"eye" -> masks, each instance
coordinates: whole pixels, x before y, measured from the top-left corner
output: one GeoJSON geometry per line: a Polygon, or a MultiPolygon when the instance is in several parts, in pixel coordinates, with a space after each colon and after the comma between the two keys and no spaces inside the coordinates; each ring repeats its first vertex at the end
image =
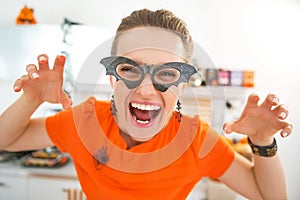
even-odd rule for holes
{"type": "Polygon", "coordinates": [[[174,72],[165,70],[163,71],[158,73],[157,76],[164,77],[171,77],[171,78],[176,76],[176,74],[174,72]]]}
{"type": "Polygon", "coordinates": [[[173,68],[164,68],[166,69],[162,69],[158,71],[155,75],[155,80],[160,83],[166,84],[175,82],[179,79],[180,75],[180,73],[177,69],[173,68]]]}
{"type": "Polygon", "coordinates": [[[139,71],[136,67],[128,65],[124,65],[126,66],[121,66],[120,69],[121,72],[126,73],[139,73],[139,71]]]}
{"type": "Polygon", "coordinates": [[[116,67],[116,71],[119,76],[124,79],[134,81],[139,80],[142,75],[142,73],[140,69],[135,66],[126,64],[121,64],[116,67]]]}

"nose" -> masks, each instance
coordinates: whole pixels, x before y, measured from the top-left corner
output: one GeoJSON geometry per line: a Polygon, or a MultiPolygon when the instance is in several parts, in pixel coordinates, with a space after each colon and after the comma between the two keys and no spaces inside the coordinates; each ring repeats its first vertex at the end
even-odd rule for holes
{"type": "Polygon", "coordinates": [[[138,86],[137,91],[138,92],[142,95],[145,96],[150,96],[157,93],[157,91],[153,84],[151,77],[149,74],[146,74],[141,84],[138,86]]]}

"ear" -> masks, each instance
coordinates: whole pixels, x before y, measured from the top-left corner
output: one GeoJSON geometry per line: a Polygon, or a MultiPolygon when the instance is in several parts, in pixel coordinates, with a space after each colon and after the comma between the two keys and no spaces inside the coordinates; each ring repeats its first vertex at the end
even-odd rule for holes
{"type": "Polygon", "coordinates": [[[110,84],[113,90],[115,89],[116,79],[114,76],[110,75],[109,79],[110,77],[110,84]]]}

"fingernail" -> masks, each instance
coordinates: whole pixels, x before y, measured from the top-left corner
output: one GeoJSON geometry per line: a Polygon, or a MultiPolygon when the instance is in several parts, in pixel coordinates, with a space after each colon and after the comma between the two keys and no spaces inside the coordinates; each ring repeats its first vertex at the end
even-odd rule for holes
{"type": "Polygon", "coordinates": [[[225,128],[224,126],[224,130],[226,133],[230,133],[231,131],[231,129],[226,126],[225,128]]]}
{"type": "Polygon", "coordinates": [[[287,115],[285,112],[281,112],[279,116],[283,119],[285,119],[287,115]]]}
{"type": "Polygon", "coordinates": [[[283,132],[282,135],[283,137],[287,137],[288,135],[288,133],[287,132],[283,132]]]}
{"type": "Polygon", "coordinates": [[[34,70],[35,68],[35,66],[31,64],[27,66],[27,70],[30,71],[34,70]]]}
{"type": "Polygon", "coordinates": [[[276,97],[274,97],[272,101],[273,102],[277,104],[279,104],[279,99],[276,97]]]}
{"type": "Polygon", "coordinates": [[[33,72],[32,75],[33,79],[39,78],[39,75],[35,72],[33,72]]]}
{"type": "Polygon", "coordinates": [[[18,90],[18,86],[14,86],[14,89],[15,91],[18,90]]]}
{"type": "Polygon", "coordinates": [[[64,61],[66,57],[63,55],[59,55],[58,58],[60,61],[64,61]]]}
{"type": "Polygon", "coordinates": [[[43,55],[39,57],[39,61],[43,61],[47,60],[47,57],[43,55]]]}

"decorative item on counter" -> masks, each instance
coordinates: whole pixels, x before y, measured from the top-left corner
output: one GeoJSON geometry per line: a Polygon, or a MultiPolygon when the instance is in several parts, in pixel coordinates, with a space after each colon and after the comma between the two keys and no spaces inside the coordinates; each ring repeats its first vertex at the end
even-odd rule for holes
{"type": "Polygon", "coordinates": [[[202,71],[198,71],[198,72],[190,77],[189,84],[193,87],[199,87],[203,85],[204,78],[201,72],[202,71]]]}
{"type": "Polygon", "coordinates": [[[254,87],[254,76],[255,72],[251,70],[233,70],[218,68],[208,68],[204,70],[204,77],[202,80],[202,87],[203,85],[216,86],[229,86],[248,87],[254,87]]]}
{"type": "Polygon", "coordinates": [[[57,150],[56,150],[40,149],[42,150],[37,150],[32,152],[29,156],[26,157],[22,163],[23,166],[32,167],[43,167],[50,168],[62,166],[66,164],[69,160],[69,158],[67,155],[63,154],[57,150]]]}
{"type": "Polygon", "coordinates": [[[8,161],[21,159],[22,157],[27,155],[31,153],[33,151],[20,151],[16,152],[4,151],[0,151],[0,162],[6,162],[8,161]]]}
{"type": "Polygon", "coordinates": [[[0,162],[4,162],[10,159],[13,155],[13,153],[12,152],[0,151],[0,162]]]}
{"type": "Polygon", "coordinates": [[[37,24],[37,22],[34,16],[34,9],[32,8],[30,8],[25,5],[20,11],[20,12],[16,19],[16,24],[20,25],[29,24],[37,24]]]}
{"type": "Polygon", "coordinates": [[[219,79],[218,70],[218,69],[209,68],[207,69],[206,70],[205,76],[206,78],[206,84],[209,85],[214,86],[218,86],[219,84],[218,77],[219,79]]]}
{"type": "Polygon", "coordinates": [[[233,86],[243,86],[243,71],[233,70],[235,71],[231,71],[230,76],[230,85],[233,86]]]}
{"type": "Polygon", "coordinates": [[[230,84],[230,71],[228,70],[223,69],[219,69],[218,72],[219,76],[218,79],[219,85],[224,86],[229,86],[230,84]]]}
{"type": "Polygon", "coordinates": [[[255,75],[254,71],[244,71],[243,74],[244,72],[243,81],[243,86],[246,87],[254,87],[254,73],[255,75]]]}

